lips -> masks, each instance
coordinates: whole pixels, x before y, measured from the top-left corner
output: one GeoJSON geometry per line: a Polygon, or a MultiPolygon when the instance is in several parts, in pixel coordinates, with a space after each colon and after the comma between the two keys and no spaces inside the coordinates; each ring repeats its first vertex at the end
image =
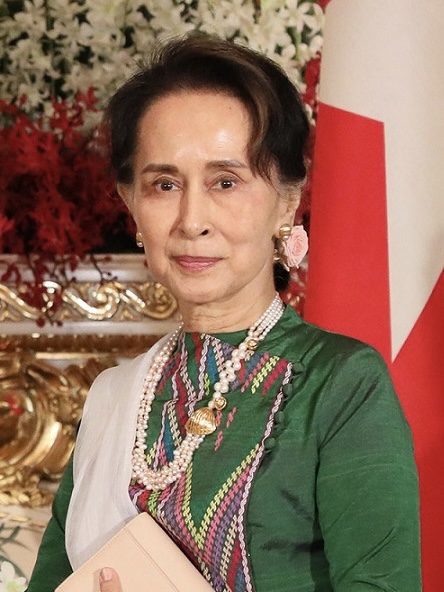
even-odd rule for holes
{"type": "Polygon", "coordinates": [[[222,258],[212,257],[188,256],[183,255],[174,257],[174,259],[180,267],[186,270],[193,271],[203,271],[209,269],[217,264],[222,258]]]}

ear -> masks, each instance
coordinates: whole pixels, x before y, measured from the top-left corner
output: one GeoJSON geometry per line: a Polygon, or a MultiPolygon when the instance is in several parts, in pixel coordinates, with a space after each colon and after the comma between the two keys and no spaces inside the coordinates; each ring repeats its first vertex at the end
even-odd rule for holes
{"type": "Polygon", "coordinates": [[[133,214],[133,193],[131,185],[126,185],[119,183],[117,185],[117,190],[119,195],[127,207],[131,214],[133,214]]]}
{"type": "Polygon", "coordinates": [[[279,211],[279,227],[283,224],[288,224],[292,227],[294,223],[295,214],[299,206],[301,200],[301,196],[302,188],[298,188],[291,192],[281,196],[280,198],[279,211]]]}

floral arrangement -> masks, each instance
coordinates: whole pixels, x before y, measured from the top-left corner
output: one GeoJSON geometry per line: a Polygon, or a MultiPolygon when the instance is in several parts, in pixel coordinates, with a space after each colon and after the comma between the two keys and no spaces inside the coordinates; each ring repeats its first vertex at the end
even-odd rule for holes
{"type": "MultiPolygon", "coordinates": [[[[300,88],[313,123],[316,115],[316,98],[325,0],[164,0],[145,2],[138,0],[4,0],[0,13],[0,38],[4,48],[0,63],[0,253],[26,255],[35,280],[23,297],[36,306],[44,305],[43,278],[67,280],[67,270],[75,269],[79,258],[98,251],[115,252],[133,249],[133,228],[116,196],[97,130],[107,98],[132,72],[135,66],[158,38],[183,34],[191,30],[213,33],[260,51],[279,62],[300,88]]],[[[4,274],[0,273],[0,281],[19,281],[18,269],[9,263],[4,274]]]]}
{"type": "Polygon", "coordinates": [[[23,576],[16,573],[16,568],[11,562],[7,561],[2,561],[0,564],[0,592],[24,592],[27,587],[26,578],[23,576]]]}
{"type": "MultiPolygon", "coordinates": [[[[308,95],[309,103],[313,103],[313,88],[307,89],[305,73],[308,64],[318,57],[322,45],[323,3],[306,0],[170,0],[144,2],[137,0],[5,0],[4,14],[0,16],[0,37],[6,50],[1,60],[2,86],[0,98],[14,104],[25,95],[26,103],[21,107],[29,113],[52,116],[54,108],[53,99],[74,99],[78,93],[85,95],[93,87],[100,110],[112,91],[131,74],[135,65],[158,37],[180,35],[193,30],[197,30],[213,33],[263,52],[280,64],[308,95]]],[[[90,126],[98,121],[93,114],[89,122],[90,126]]],[[[313,74],[309,67],[309,77],[313,74]]]]}

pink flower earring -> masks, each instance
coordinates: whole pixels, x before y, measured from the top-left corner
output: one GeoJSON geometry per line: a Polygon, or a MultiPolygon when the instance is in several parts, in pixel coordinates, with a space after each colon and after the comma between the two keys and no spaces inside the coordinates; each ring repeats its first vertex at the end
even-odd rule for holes
{"type": "Polygon", "coordinates": [[[279,230],[275,252],[275,261],[280,261],[288,272],[292,268],[298,268],[308,250],[308,237],[306,232],[302,225],[297,225],[292,227],[288,224],[283,224],[279,229],[279,230]]]}

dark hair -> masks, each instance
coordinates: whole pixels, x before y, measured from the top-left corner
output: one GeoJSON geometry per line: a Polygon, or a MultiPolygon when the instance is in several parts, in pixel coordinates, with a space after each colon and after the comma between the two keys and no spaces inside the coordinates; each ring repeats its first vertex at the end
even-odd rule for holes
{"type": "Polygon", "coordinates": [[[219,38],[200,33],[194,33],[183,37],[174,39],[154,49],[146,65],[118,89],[108,104],[105,115],[110,141],[111,163],[118,183],[131,184],[133,180],[133,164],[138,138],[139,122],[149,107],[157,100],[166,95],[182,91],[201,91],[222,92],[241,100],[250,115],[252,129],[248,149],[248,154],[253,171],[269,179],[272,165],[276,166],[281,184],[288,186],[297,186],[305,177],[304,151],[309,129],[309,123],[298,91],[282,69],[273,61],[254,51],[219,38]]]}

